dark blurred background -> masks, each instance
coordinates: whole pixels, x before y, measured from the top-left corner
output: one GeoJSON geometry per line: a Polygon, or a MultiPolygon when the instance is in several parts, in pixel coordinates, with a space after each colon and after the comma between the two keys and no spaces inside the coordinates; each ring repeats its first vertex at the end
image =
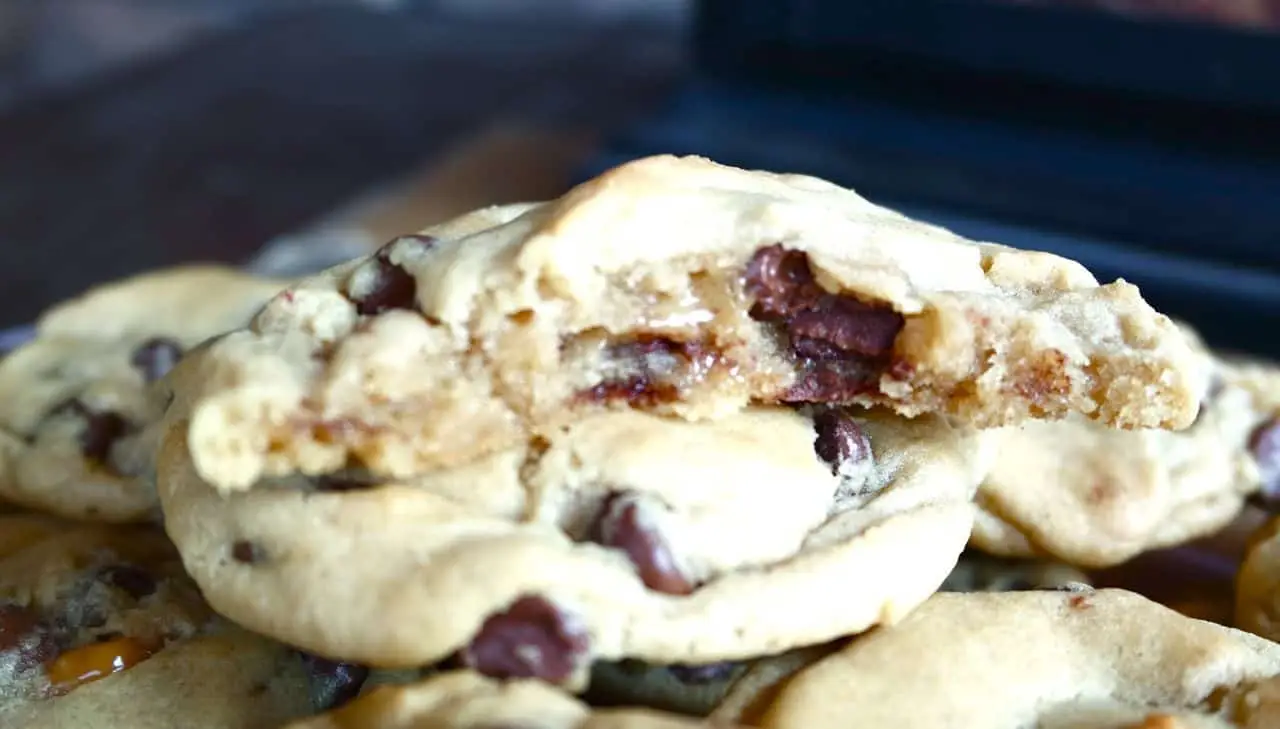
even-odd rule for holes
{"type": "Polygon", "coordinates": [[[241,262],[274,272],[306,269],[368,249],[384,239],[483,204],[548,197],[613,163],[656,152],[698,153],[736,164],[813,173],[856,187],[868,197],[977,237],[1072,255],[1106,278],[1131,278],[1157,306],[1196,324],[1219,346],[1280,356],[1280,85],[1280,1],[1268,0],[10,0],[0,4],[0,329],[27,323],[49,304],[94,283],[152,267],[199,259],[241,262]]]}

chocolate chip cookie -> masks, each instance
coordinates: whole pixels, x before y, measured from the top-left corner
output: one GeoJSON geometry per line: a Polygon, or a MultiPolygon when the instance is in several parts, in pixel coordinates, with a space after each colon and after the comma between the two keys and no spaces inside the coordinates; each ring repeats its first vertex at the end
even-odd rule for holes
{"type": "Polygon", "coordinates": [[[1091,729],[1124,729],[1144,727],[1210,726],[1265,729],[1280,717],[1280,645],[1234,629],[1187,618],[1133,593],[1117,590],[939,594],[900,623],[853,640],[844,648],[770,686],[772,695],[765,701],[730,694],[733,709],[713,713],[712,718],[741,722],[764,729],[806,729],[848,726],[849,716],[868,727],[983,729],[1022,729],[1026,727],[1087,727],[1091,729]]]}
{"type": "MultiPolygon", "coordinates": [[[[619,709],[593,709],[575,698],[541,682],[530,680],[497,681],[469,672],[458,671],[439,675],[417,684],[396,687],[382,686],[333,713],[290,724],[288,729],[491,729],[498,727],[529,729],[694,729],[712,726],[692,719],[641,708],[619,709]]],[[[735,729],[734,724],[715,724],[716,729],[735,729]]]]}
{"type": "Polygon", "coordinates": [[[216,334],[245,324],[261,304],[284,286],[284,282],[257,278],[216,266],[192,266],[151,273],[98,287],[45,313],[37,324],[35,338],[0,359],[0,499],[67,517],[110,522],[134,522],[154,516],[156,503],[149,473],[153,440],[148,426],[158,421],[165,402],[152,396],[150,385],[165,374],[187,349],[216,334]]]}
{"type": "MultiPolygon", "coordinates": [[[[955,562],[972,526],[971,494],[987,465],[986,435],[929,416],[908,420],[883,412],[822,408],[809,411],[759,407],[698,424],[634,410],[603,410],[547,435],[467,464],[389,483],[356,469],[320,477],[298,475],[261,481],[250,489],[224,495],[200,477],[189,453],[185,403],[180,398],[169,411],[167,435],[159,452],[157,482],[168,529],[195,580],[219,612],[248,627],[309,650],[383,668],[429,665],[449,658],[494,677],[530,677],[577,686],[593,661],[633,658],[655,663],[704,663],[760,656],[894,622],[937,589],[955,562]]],[[[175,370],[174,384],[198,369],[193,359],[175,370]]]]}
{"type": "Polygon", "coordinates": [[[1200,360],[1202,401],[1196,421],[1187,430],[1113,430],[1077,418],[1054,422],[1028,422],[1001,432],[995,465],[978,492],[979,512],[972,540],[976,547],[994,554],[1017,557],[1048,555],[1082,567],[1102,567],[1119,564],[1145,551],[1175,545],[1216,532],[1235,518],[1252,492],[1280,494],[1280,366],[1223,360],[1212,355],[1189,333],[1200,360]]]}
{"type": "MultiPolygon", "coordinates": [[[[161,533],[149,528],[66,524],[40,538],[29,533],[26,544],[0,557],[0,725],[25,729],[73,727],[91,729],[198,727],[202,729],[266,729],[331,705],[336,699],[350,696],[355,678],[349,668],[306,657],[294,650],[229,625],[214,616],[182,569],[176,553],[161,533]],[[334,677],[346,671],[346,686],[334,677]]],[[[0,526],[6,532],[15,525],[9,517],[0,526]]]]}
{"type": "Polygon", "coordinates": [[[753,403],[882,406],[909,416],[939,412],[985,427],[1076,412],[1091,420],[1122,427],[1185,427],[1196,414],[1192,353],[1171,322],[1145,304],[1135,287],[1121,281],[1101,286],[1080,264],[1052,255],[972,242],[881,208],[847,190],[811,177],[743,171],[695,158],[654,157],[624,165],[545,204],[487,211],[493,225],[449,225],[396,239],[371,255],[291,287],[267,305],[251,330],[223,340],[207,352],[209,377],[194,393],[190,448],[202,477],[226,490],[245,488],[264,475],[323,474],[356,462],[376,474],[397,479],[464,463],[527,440],[592,411],[632,408],[698,420],[719,418],[753,403]]]}

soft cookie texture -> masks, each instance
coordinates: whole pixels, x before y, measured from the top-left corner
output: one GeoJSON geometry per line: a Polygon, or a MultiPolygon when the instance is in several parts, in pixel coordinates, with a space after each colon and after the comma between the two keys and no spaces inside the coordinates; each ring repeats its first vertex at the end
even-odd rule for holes
{"type": "Polygon", "coordinates": [[[212,336],[245,325],[260,306],[284,286],[284,282],[254,277],[210,264],[164,270],[97,287],[46,312],[37,323],[35,338],[0,359],[0,499],[70,518],[110,522],[136,522],[155,516],[156,501],[150,475],[153,440],[150,426],[159,420],[164,404],[151,395],[151,384],[166,373],[187,349],[212,336]]]}
{"type": "MultiPolygon", "coordinates": [[[[985,434],[929,417],[908,421],[888,413],[833,409],[755,408],[700,424],[630,410],[600,411],[556,432],[467,464],[392,483],[355,471],[321,477],[297,476],[260,482],[251,490],[222,494],[199,476],[187,447],[188,403],[179,398],[172,407],[156,473],[167,526],[190,572],[219,612],[248,627],[315,652],[387,669],[431,664],[451,656],[487,675],[533,677],[577,686],[593,659],[635,658],[655,663],[703,663],[760,656],[894,622],[937,589],[954,564],[972,525],[971,495],[988,462],[985,434]]],[[[174,381],[200,373],[195,359],[178,366],[174,381]]]]}
{"type": "MultiPolygon", "coordinates": [[[[450,672],[413,685],[380,687],[335,712],[289,725],[288,729],[492,729],[496,727],[518,727],[525,729],[694,729],[711,726],[694,720],[643,708],[615,709],[593,709],[573,697],[545,684],[530,680],[500,682],[469,672],[450,672]]],[[[714,729],[735,729],[734,725],[721,723],[714,729]]]]}
{"type": "Polygon", "coordinates": [[[0,535],[23,534],[22,540],[8,540],[0,554],[0,726],[16,729],[97,729],[194,727],[198,729],[269,729],[355,694],[352,685],[340,686],[332,679],[347,668],[304,656],[282,645],[228,625],[213,614],[184,573],[175,551],[161,533],[150,528],[57,523],[55,528],[16,516],[0,518],[0,535]]]}
{"type": "Polygon", "coordinates": [[[1115,430],[1076,418],[1053,422],[1028,422],[1001,432],[995,464],[976,498],[980,509],[971,543],[992,554],[1015,557],[1045,555],[1089,568],[1117,565],[1145,551],[1176,545],[1218,531],[1240,513],[1247,497],[1256,492],[1280,494],[1280,367],[1214,358],[1191,334],[1200,361],[1202,402],[1196,421],[1186,430],[1115,430]]]}
{"type": "Polygon", "coordinates": [[[899,625],[856,638],[844,648],[770,686],[771,697],[765,702],[732,695],[734,710],[714,713],[713,718],[739,721],[766,729],[813,729],[848,726],[849,717],[858,717],[859,725],[908,729],[1024,729],[1032,726],[1059,729],[1165,729],[1169,727],[1228,727],[1266,729],[1280,720],[1280,645],[1228,628],[1187,618],[1133,593],[1117,590],[937,594],[899,625]]]}
{"type": "Polygon", "coordinates": [[[394,240],[374,254],[295,285],[269,303],[250,329],[209,348],[210,379],[196,385],[190,447],[201,476],[225,490],[246,488],[263,475],[322,474],[356,461],[379,475],[398,479],[470,461],[553,429],[585,412],[631,407],[696,420],[720,418],[753,403],[880,405],[908,416],[942,412],[974,425],[990,426],[1073,414],[1118,427],[1186,427],[1195,415],[1194,360],[1186,340],[1125,281],[1101,286],[1081,265],[1058,256],[969,241],[877,206],[850,191],[811,177],[739,170],[696,158],[654,157],[623,165],[549,203],[486,209],[444,226],[394,240]]]}

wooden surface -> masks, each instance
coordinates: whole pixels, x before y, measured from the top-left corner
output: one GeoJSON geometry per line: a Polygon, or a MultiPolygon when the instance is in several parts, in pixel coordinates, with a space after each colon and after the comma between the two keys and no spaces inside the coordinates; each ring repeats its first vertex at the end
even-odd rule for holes
{"type": "Polygon", "coordinates": [[[0,119],[0,327],[27,322],[44,307],[93,283],[157,266],[192,260],[243,261],[267,241],[362,199],[381,236],[416,214],[368,206],[367,194],[401,178],[400,189],[439,201],[425,206],[428,217],[489,196],[489,180],[495,196],[543,195],[567,183],[568,168],[601,136],[659,101],[683,68],[682,41],[671,27],[620,23],[579,27],[528,22],[499,24],[416,15],[391,15],[352,9],[323,9],[281,18],[208,41],[67,95],[28,105],[0,119]],[[480,145],[485,164],[465,163],[480,145]],[[505,155],[511,155],[509,170],[497,169],[505,155]]]}

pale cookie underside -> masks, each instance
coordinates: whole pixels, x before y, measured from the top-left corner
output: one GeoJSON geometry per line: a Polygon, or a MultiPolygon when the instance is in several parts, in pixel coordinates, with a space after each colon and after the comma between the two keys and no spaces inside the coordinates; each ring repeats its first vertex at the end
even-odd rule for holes
{"type": "Polygon", "coordinates": [[[1049,592],[937,594],[894,629],[879,631],[852,641],[847,648],[798,673],[780,691],[758,726],[779,729],[840,726],[840,717],[857,716],[869,726],[1019,729],[1026,727],[1126,726],[1154,713],[1216,716],[1261,729],[1264,713],[1274,710],[1269,680],[1280,674],[1280,646],[1239,631],[1187,618],[1134,594],[1115,589],[1092,592],[1049,592]]]}
{"type": "Polygon", "coordinates": [[[636,658],[655,663],[703,663],[765,655],[894,622],[936,589],[954,564],[971,525],[970,495],[986,464],[985,438],[935,421],[907,422],[888,417],[863,421],[875,451],[875,467],[845,483],[815,457],[813,426],[791,411],[767,410],[701,425],[625,412],[606,414],[568,430],[564,441],[552,440],[531,466],[523,450],[411,483],[326,493],[282,485],[222,496],[197,476],[185,447],[183,423],[175,423],[161,451],[159,481],[167,528],[214,608],[241,624],[315,652],[387,668],[431,664],[465,646],[496,615],[526,596],[540,596],[586,633],[590,659],[636,658]],[[644,527],[609,549],[588,537],[591,513],[600,513],[603,488],[621,489],[643,508],[633,516],[644,527]],[[618,420],[660,423],[663,437],[642,428],[615,430],[618,420]],[[635,544],[656,542],[666,547],[660,560],[651,548],[636,558],[635,544]],[[868,494],[841,485],[875,484],[868,494]],[[665,559],[680,569],[658,569],[665,559]]]}

